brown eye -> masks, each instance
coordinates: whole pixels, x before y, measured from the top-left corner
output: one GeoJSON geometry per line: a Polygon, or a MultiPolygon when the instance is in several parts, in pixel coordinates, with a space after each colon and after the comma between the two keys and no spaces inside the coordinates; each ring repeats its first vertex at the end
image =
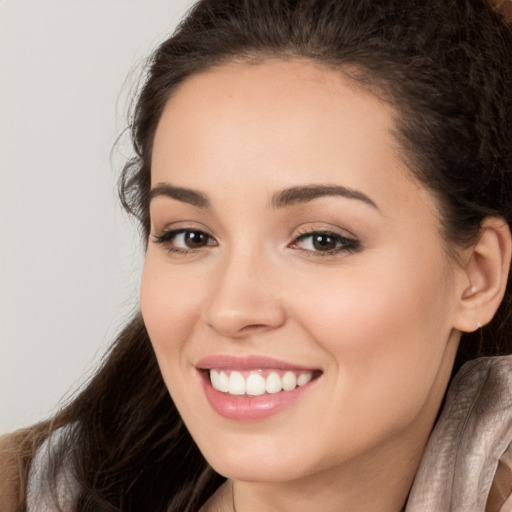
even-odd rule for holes
{"type": "Polygon", "coordinates": [[[206,233],[200,230],[184,229],[179,229],[175,230],[170,230],[165,232],[160,235],[154,235],[155,243],[164,244],[170,251],[175,252],[184,252],[184,251],[201,249],[208,246],[212,246],[216,245],[215,239],[206,233]]]}
{"type": "Polygon", "coordinates": [[[209,238],[208,235],[203,232],[199,231],[185,231],[183,235],[183,240],[184,244],[187,248],[194,249],[202,247],[208,245],[209,238]]]}
{"type": "Polygon", "coordinates": [[[360,248],[360,242],[354,238],[348,238],[337,233],[326,231],[318,231],[300,235],[293,243],[291,247],[312,253],[324,254],[326,256],[340,253],[353,252],[360,248]]]}
{"type": "Polygon", "coordinates": [[[313,234],[312,237],[312,245],[315,250],[320,251],[331,251],[337,248],[339,241],[334,237],[327,234],[313,234]]]}

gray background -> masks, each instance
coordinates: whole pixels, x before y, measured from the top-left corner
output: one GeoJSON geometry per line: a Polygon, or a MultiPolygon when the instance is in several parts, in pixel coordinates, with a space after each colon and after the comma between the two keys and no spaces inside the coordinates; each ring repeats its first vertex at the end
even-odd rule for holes
{"type": "Polygon", "coordinates": [[[138,82],[138,73],[145,57],[171,30],[192,2],[186,0],[0,0],[0,434],[42,420],[54,411],[63,398],[85,381],[111,340],[138,304],[138,285],[142,254],[135,224],[122,213],[117,201],[116,180],[125,155],[129,154],[129,146],[124,142],[111,156],[111,147],[126,125],[129,100],[138,82]]]}

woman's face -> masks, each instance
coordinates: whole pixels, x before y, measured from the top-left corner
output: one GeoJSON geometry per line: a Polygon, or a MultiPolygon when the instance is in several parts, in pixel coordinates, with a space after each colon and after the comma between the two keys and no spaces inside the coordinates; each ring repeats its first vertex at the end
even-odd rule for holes
{"type": "Polygon", "coordinates": [[[189,78],[168,101],[155,135],[152,164],[151,232],[141,286],[141,309],[166,385],[195,441],[212,466],[226,477],[255,481],[284,481],[327,472],[340,472],[376,461],[410,459],[421,453],[447,384],[459,336],[455,328],[463,272],[445,253],[436,206],[430,193],[412,179],[396,148],[391,108],[344,78],[342,74],[305,61],[269,61],[258,64],[232,63],[189,78]]]}

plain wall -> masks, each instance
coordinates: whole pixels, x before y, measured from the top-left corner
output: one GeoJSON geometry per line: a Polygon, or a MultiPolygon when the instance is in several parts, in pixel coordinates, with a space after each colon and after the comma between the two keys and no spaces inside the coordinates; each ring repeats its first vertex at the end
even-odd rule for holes
{"type": "Polygon", "coordinates": [[[136,225],[122,212],[117,199],[116,180],[125,155],[130,154],[126,144],[111,156],[111,149],[116,139],[126,126],[129,97],[138,82],[137,70],[150,51],[167,36],[190,4],[190,0],[0,0],[0,434],[42,420],[54,411],[62,398],[86,379],[115,335],[138,305],[138,285],[142,256],[136,225]]]}

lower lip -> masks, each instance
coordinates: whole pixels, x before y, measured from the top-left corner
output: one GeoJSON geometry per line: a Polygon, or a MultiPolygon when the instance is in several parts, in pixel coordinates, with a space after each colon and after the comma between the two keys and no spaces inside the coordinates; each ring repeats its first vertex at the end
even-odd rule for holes
{"type": "Polygon", "coordinates": [[[280,412],[290,406],[300,398],[310,387],[317,380],[315,379],[303,386],[297,387],[293,390],[289,391],[283,391],[272,394],[266,394],[258,396],[234,395],[219,391],[213,388],[207,376],[203,374],[203,388],[207,399],[210,405],[215,412],[226,419],[240,421],[253,421],[267,418],[280,412]]]}

